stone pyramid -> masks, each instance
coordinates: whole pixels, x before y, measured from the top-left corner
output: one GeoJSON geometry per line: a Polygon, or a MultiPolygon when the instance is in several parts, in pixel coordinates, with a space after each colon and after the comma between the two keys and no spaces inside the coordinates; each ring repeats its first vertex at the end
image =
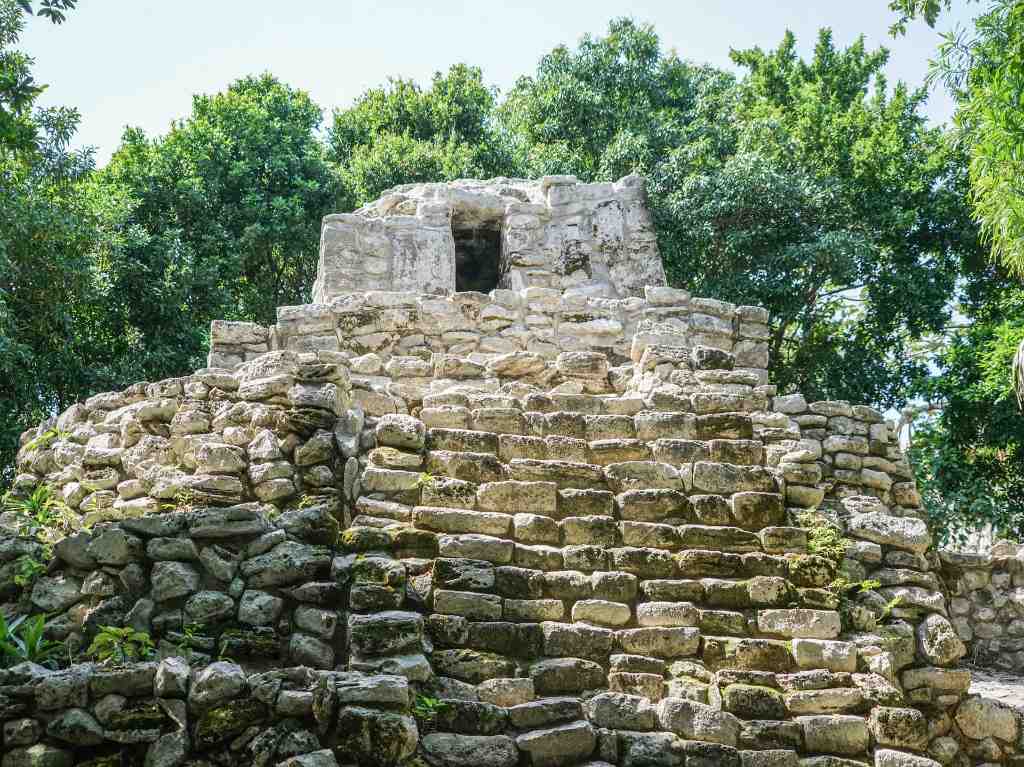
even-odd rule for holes
{"type": "Polygon", "coordinates": [[[51,668],[25,663],[0,671],[5,767],[126,764],[299,766],[588,767],[918,767],[1019,762],[1019,714],[1000,703],[967,695],[971,673],[954,667],[966,650],[950,620],[939,565],[910,469],[890,425],[871,407],[778,394],[767,373],[771,339],[767,312],[667,288],[639,177],[598,185],[551,177],[400,186],[363,210],[325,218],[314,304],[280,308],[274,327],[214,321],[208,369],[93,397],[23,435],[15,486],[24,495],[44,486],[65,505],[48,570],[23,589],[13,579],[26,557],[43,557],[43,546],[7,514],[0,584],[24,612],[46,614],[49,635],[83,649],[110,627],[129,627],[152,638],[157,657],[51,668]]]}

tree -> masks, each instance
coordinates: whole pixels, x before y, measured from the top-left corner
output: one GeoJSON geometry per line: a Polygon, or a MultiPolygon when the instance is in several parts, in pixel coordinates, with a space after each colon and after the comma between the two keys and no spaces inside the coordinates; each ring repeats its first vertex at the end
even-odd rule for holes
{"type": "MultiPolygon", "coordinates": [[[[956,100],[955,126],[969,156],[972,205],[986,240],[991,246],[992,256],[1018,276],[1024,276],[1024,194],[1019,183],[1024,165],[1019,149],[1024,140],[1024,106],[1019,98],[1024,86],[1024,6],[1014,0],[995,0],[973,21],[973,30],[959,29],[944,35],[930,77],[941,81],[956,100]]],[[[950,8],[950,0],[894,0],[889,7],[901,14],[893,27],[893,34],[904,33],[909,20],[920,17],[933,27],[941,10],[950,8]]]]}
{"type": "Polygon", "coordinates": [[[13,0],[0,0],[0,148],[26,150],[32,147],[35,137],[35,126],[31,119],[32,106],[44,88],[36,83],[31,72],[33,60],[23,53],[12,49],[24,27],[24,21],[21,10],[13,0]]]}
{"type": "Polygon", "coordinates": [[[733,51],[733,59],[747,72],[739,81],[726,73],[682,61],[675,53],[663,53],[653,28],[622,19],[611,24],[606,37],[584,37],[576,51],[560,46],[541,60],[536,75],[520,80],[499,112],[529,173],[573,173],[587,180],[609,180],[634,171],[645,175],[663,259],[671,282],[702,295],[765,306],[772,313],[771,340],[774,381],[814,398],[843,398],[886,406],[904,402],[908,384],[925,366],[911,355],[913,343],[945,326],[961,260],[977,250],[976,234],[962,202],[962,159],[939,129],[928,129],[920,109],[926,94],[899,84],[890,89],[883,75],[887,52],[866,50],[861,39],[845,50],[835,48],[829,30],[821,31],[812,59],[801,61],[790,33],[775,50],[733,51]]]}
{"type": "Polygon", "coordinates": [[[811,61],[799,60],[791,33],[772,51],[733,51],[733,59],[749,71],[737,88],[735,155],[759,158],[740,167],[769,169],[765,200],[756,197],[760,177],[736,173],[737,163],[730,160],[689,177],[672,171],[657,179],[670,215],[661,217],[672,248],[666,259],[672,273],[687,276],[690,284],[704,294],[765,305],[772,312],[771,347],[777,383],[815,397],[835,397],[889,406],[901,404],[909,381],[923,369],[910,355],[913,341],[941,330],[949,320],[949,303],[962,262],[976,249],[976,236],[960,201],[963,181],[956,152],[938,129],[928,129],[920,109],[926,94],[898,84],[890,92],[883,74],[887,52],[865,50],[862,38],[845,50],[835,49],[829,30],[821,30],[811,61]],[[713,188],[716,200],[705,196],[713,188]]]}
{"type": "MultiPolygon", "coordinates": [[[[31,119],[31,106],[46,87],[36,83],[31,72],[33,59],[18,51],[12,50],[24,26],[23,14],[33,15],[33,5],[26,0],[0,0],[0,146],[27,150],[31,148],[35,139],[35,125],[31,119]]],[[[37,15],[46,17],[55,24],[61,24],[66,18],[64,12],[75,7],[77,0],[43,0],[37,15]]]]}
{"type": "MultiPolygon", "coordinates": [[[[200,328],[217,317],[273,323],[277,306],[306,302],[315,274],[322,215],[336,210],[339,187],[316,133],[322,114],[306,93],[285,85],[269,74],[235,81],[223,94],[194,96],[192,115],[174,124],[166,136],[149,139],[139,130],[129,129],[104,172],[104,179],[127,189],[140,202],[132,219],[152,237],[143,251],[131,255],[118,277],[126,287],[154,297],[138,311],[158,314],[135,323],[147,333],[164,333],[162,314],[187,312],[189,325],[200,328]],[[167,290],[176,298],[169,304],[162,298],[167,290]],[[187,291],[176,290],[173,282],[185,284],[187,291]]],[[[197,354],[199,335],[189,332],[188,353],[197,354]]]]}
{"type": "Polygon", "coordinates": [[[952,339],[937,361],[938,373],[922,382],[921,395],[935,405],[932,413],[920,421],[915,430],[911,452],[926,509],[946,538],[954,541],[975,528],[990,524],[997,536],[1024,537],[1024,421],[1017,408],[1010,364],[1018,346],[1024,342],[1024,291],[1016,280],[997,273],[989,275],[978,303],[963,307],[972,321],[952,339]]]}
{"type": "Polygon", "coordinates": [[[673,53],[663,54],[654,28],[625,18],[611,21],[606,37],[584,36],[575,52],[561,45],[541,59],[534,75],[520,78],[501,107],[499,115],[513,137],[518,158],[530,176],[567,172],[587,181],[617,178],[629,172],[648,172],[671,151],[706,139],[713,118],[726,112],[721,102],[728,99],[733,78],[725,72],[684,62],[673,53]]]}
{"type": "MultiPolygon", "coordinates": [[[[94,164],[91,150],[69,150],[80,117],[76,110],[65,108],[38,109],[35,104],[43,88],[35,84],[31,71],[32,59],[13,50],[24,24],[23,13],[32,11],[28,4],[0,0],[0,481],[10,480],[19,430],[50,416],[94,391],[125,381],[125,359],[138,359],[141,349],[129,349],[132,336],[113,330],[104,267],[127,242],[142,233],[124,225],[133,201],[112,189],[99,193],[92,183],[94,164]]],[[[58,24],[64,18],[60,11],[74,7],[70,0],[45,2],[40,13],[58,24]]]]}
{"type": "Polygon", "coordinates": [[[344,184],[346,206],[354,207],[377,198],[384,191],[399,184],[512,174],[515,169],[503,138],[491,125],[497,92],[484,85],[480,69],[460,64],[451,67],[446,74],[435,73],[429,89],[424,90],[410,80],[391,79],[386,87],[368,90],[351,108],[335,111],[328,137],[329,155],[338,165],[344,184]]]}
{"type": "MultiPolygon", "coordinates": [[[[957,102],[953,131],[967,158],[969,188],[967,195],[996,265],[964,271],[967,287],[961,312],[968,324],[952,336],[938,357],[937,374],[923,381],[920,392],[934,404],[933,411],[919,423],[912,444],[912,457],[927,509],[942,531],[965,531],[990,524],[997,535],[1024,536],[1024,420],[1017,409],[1024,406],[1024,294],[1018,278],[1024,274],[1024,195],[1018,185],[1024,166],[1018,149],[1024,140],[1020,94],[1024,85],[1024,7],[1009,0],[995,0],[974,21],[972,30],[959,29],[945,35],[929,77],[942,82],[957,102]]],[[[920,18],[933,27],[942,10],[950,8],[950,0],[893,0],[889,7],[899,14],[892,34],[904,34],[909,20],[920,18]]]]}
{"type": "Polygon", "coordinates": [[[75,110],[53,109],[37,112],[32,119],[38,143],[33,151],[0,150],[0,445],[1,477],[10,473],[19,430],[44,419],[97,390],[126,381],[119,362],[128,357],[130,339],[113,331],[105,287],[104,262],[136,233],[123,227],[131,202],[123,196],[99,194],[89,185],[93,164],[92,152],[67,149],[79,118],[75,110]]]}
{"type": "Polygon", "coordinates": [[[39,16],[48,18],[53,24],[62,24],[66,19],[65,11],[73,10],[77,4],[78,0],[41,0],[38,12],[34,12],[33,7],[33,3],[28,0],[16,0],[17,4],[22,11],[30,16],[34,14],[39,16]]]}

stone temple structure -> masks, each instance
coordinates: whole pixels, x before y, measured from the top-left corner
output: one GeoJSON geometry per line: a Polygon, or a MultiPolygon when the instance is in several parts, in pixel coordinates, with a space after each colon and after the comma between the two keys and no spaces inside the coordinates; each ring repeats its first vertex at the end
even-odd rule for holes
{"type": "Polygon", "coordinates": [[[500,179],[489,182],[460,181],[449,184],[421,184],[399,187],[355,213],[328,216],[324,221],[318,277],[312,293],[315,303],[328,303],[337,296],[369,289],[445,295],[458,291],[489,291],[495,288],[519,290],[529,287],[568,289],[591,295],[611,297],[641,296],[646,285],[662,285],[665,280],[651,221],[644,204],[642,179],[630,176],[615,184],[578,184],[573,177],[547,177],[539,181],[500,179]]]}
{"type": "Polygon", "coordinates": [[[533,767],[934,767],[1022,763],[1020,713],[996,701],[969,695],[963,636],[988,614],[950,608],[949,589],[894,429],[872,407],[778,393],[768,379],[768,313],[666,287],[640,178],[590,185],[563,177],[400,187],[358,212],[325,218],[314,304],[280,308],[275,326],[214,322],[208,368],[95,396],[25,434],[18,458],[17,493],[45,486],[66,504],[51,562],[25,584],[25,561],[46,561],[43,546],[8,513],[0,546],[0,586],[21,613],[46,614],[48,635],[74,650],[119,626],[147,633],[157,655],[124,663],[60,657],[50,668],[25,662],[0,670],[4,767],[83,765],[533,767]]]}

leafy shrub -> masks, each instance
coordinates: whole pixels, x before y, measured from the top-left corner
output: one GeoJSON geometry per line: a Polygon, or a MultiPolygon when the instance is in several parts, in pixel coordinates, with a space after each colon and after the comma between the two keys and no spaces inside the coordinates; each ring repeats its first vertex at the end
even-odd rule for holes
{"type": "Polygon", "coordinates": [[[56,665],[56,657],[62,646],[61,643],[45,638],[45,615],[19,616],[8,622],[6,617],[0,611],[0,652],[4,666],[9,667],[25,661],[52,667],[56,665]]]}
{"type": "Polygon", "coordinates": [[[147,659],[153,655],[155,647],[148,633],[137,631],[129,627],[102,626],[87,650],[88,654],[96,658],[100,662],[106,664],[120,664],[147,659]]]}
{"type": "Polygon", "coordinates": [[[45,543],[52,543],[80,526],[78,516],[61,500],[55,496],[50,486],[44,484],[37,487],[30,495],[23,497],[10,492],[5,493],[0,501],[3,511],[16,513],[19,519],[19,534],[31,537],[45,543]]]}
{"type": "Polygon", "coordinates": [[[18,558],[16,562],[16,571],[13,578],[15,584],[23,589],[30,587],[37,579],[47,571],[47,562],[29,554],[25,554],[18,558]]]}
{"type": "Polygon", "coordinates": [[[445,706],[444,702],[436,698],[423,695],[418,695],[413,706],[412,711],[415,717],[419,720],[427,722],[432,721],[445,706]]]}

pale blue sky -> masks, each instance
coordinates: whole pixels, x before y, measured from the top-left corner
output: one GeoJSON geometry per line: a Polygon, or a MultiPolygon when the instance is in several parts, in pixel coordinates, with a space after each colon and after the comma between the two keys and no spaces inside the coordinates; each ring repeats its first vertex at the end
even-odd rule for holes
{"type": "MultiPolygon", "coordinates": [[[[707,3],[694,0],[525,0],[491,3],[475,0],[339,1],[221,0],[82,0],[65,24],[56,27],[41,19],[30,20],[20,46],[36,58],[37,81],[50,84],[42,103],[79,107],[82,117],[79,142],[96,146],[101,164],[115,148],[125,125],[138,125],[151,134],[165,131],[171,120],[189,113],[192,93],[218,91],[243,75],[265,71],[309,92],[328,118],[332,107],[343,106],[390,75],[427,82],[432,73],[461,61],[481,67],[488,82],[506,91],[519,75],[532,72],[540,55],[560,43],[574,43],[585,33],[602,33],[610,19],[625,15],[654,24],[666,49],[673,48],[684,58],[730,68],[729,47],[775,47],[787,27],[795,32],[805,54],[811,49],[819,26],[832,26],[838,43],[846,45],[863,32],[872,48],[883,44],[891,50],[888,78],[922,83],[939,34],[918,22],[905,38],[891,39],[886,31],[893,19],[886,0],[737,0],[707,3]]],[[[958,0],[956,9],[941,20],[940,29],[967,22],[979,6],[958,0]]],[[[945,94],[933,92],[927,112],[936,121],[948,120],[952,108],[945,94]]]]}

